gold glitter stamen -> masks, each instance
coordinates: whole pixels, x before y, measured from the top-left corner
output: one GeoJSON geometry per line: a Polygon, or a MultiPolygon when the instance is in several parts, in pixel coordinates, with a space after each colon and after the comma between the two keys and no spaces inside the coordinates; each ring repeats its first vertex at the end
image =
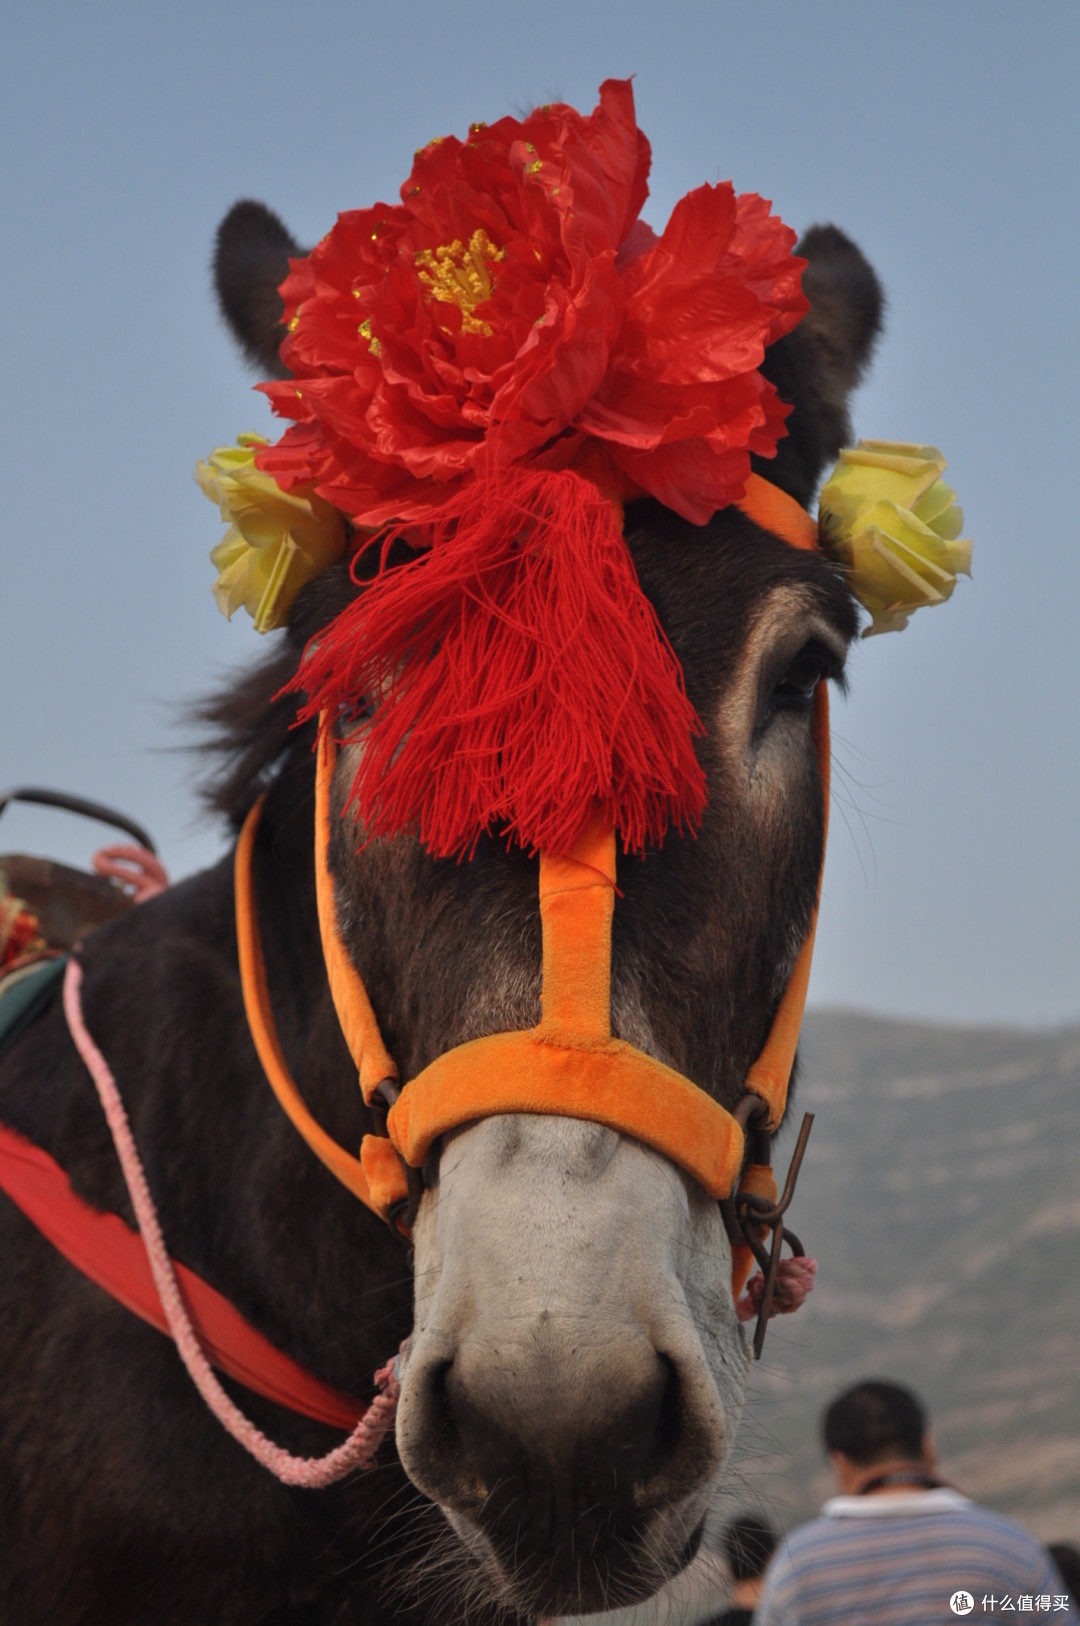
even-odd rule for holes
{"type": "Polygon", "coordinates": [[[382,346],[379,340],[372,333],[371,318],[366,318],[358,325],[358,332],[368,343],[370,353],[377,358],[381,354],[382,346]]]}
{"type": "Polygon", "coordinates": [[[504,258],[505,250],[497,250],[482,227],[471,235],[467,248],[458,239],[435,250],[421,250],[414,256],[420,279],[430,291],[431,298],[458,306],[462,313],[462,331],[492,336],[490,324],[473,315],[474,308],[492,298],[491,266],[504,258]]]}

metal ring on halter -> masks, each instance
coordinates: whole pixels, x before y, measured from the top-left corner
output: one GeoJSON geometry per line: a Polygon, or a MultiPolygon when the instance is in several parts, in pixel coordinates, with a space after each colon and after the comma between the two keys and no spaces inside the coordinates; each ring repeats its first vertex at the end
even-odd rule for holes
{"type": "MultiPolygon", "coordinates": [[[[410,1167],[398,1154],[407,1184],[407,1197],[391,1206],[386,1213],[385,1218],[392,1231],[408,1244],[410,1239],[402,1234],[396,1221],[403,1219],[411,1231],[425,1188],[422,1169],[410,1167]]],[[[372,1093],[369,1105],[373,1118],[373,1134],[389,1140],[387,1122],[388,1113],[400,1095],[402,1087],[398,1079],[388,1077],[380,1081],[372,1093]]]]}
{"type": "MultiPolygon", "coordinates": [[[[774,1205],[765,1197],[747,1192],[722,1200],[719,1205],[732,1246],[748,1245],[761,1271],[764,1279],[753,1343],[754,1358],[760,1358],[776,1285],[783,1245],[786,1240],[795,1257],[804,1256],[805,1249],[796,1234],[784,1226],[783,1217],[792,1199],[815,1115],[804,1114],[781,1195],[774,1205]],[[760,1233],[766,1229],[772,1232],[770,1247],[766,1246],[760,1233]]],[[[734,1114],[743,1125],[750,1150],[747,1161],[768,1163],[771,1135],[755,1125],[755,1118],[760,1123],[767,1109],[759,1097],[749,1093],[740,1099],[734,1114]]]]}

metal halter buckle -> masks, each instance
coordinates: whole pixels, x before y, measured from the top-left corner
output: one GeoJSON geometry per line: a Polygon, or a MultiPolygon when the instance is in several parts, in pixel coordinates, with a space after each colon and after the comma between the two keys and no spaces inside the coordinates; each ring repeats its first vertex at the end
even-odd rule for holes
{"type": "MultiPolygon", "coordinates": [[[[782,1192],[775,1205],[760,1195],[739,1191],[719,1204],[726,1229],[733,1246],[748,1245],[763,1275],[764,1282],[753,1342],[754,1359],[760,1358],[777,1281],[783,1243],[787,1241],[794,1257],[804,1256],[805,1250],[798,1236],[784,1225],[783,1217],[792,1199],[815,1115],[807,1113],[803,1117],[782,1192]],[[767,1247],[761,1233],[766,1230],[771,1231],[771,1242],[767,1247]]],[[[733,1114],[743,1127],[746,1138],[745,1167],[751,1163],[769,1166],[771,1162],[771,1134],[768,1128],[768,1106],[754,1093],[746,1093],[738,1102],[733,1114]]]]}

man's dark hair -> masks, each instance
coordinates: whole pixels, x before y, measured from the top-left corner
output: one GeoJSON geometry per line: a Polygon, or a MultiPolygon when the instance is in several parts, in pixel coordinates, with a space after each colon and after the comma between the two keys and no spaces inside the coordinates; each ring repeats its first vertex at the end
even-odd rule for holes
{"type": "Polygon", "coordinates": [[[723,1533],[722,1546],[733,1578],[736,1582],[755,1579],[763,1574],[777,1546],[778,1534],[771,1525],[753,1517],[740,1517],[728,1524],[723,1533]]]}
{"type": "Polygon", "coordinates": [[[893,1458],[914,1459],[919,1457],[926,1432],[926,1417],[923,1407],[913,1393],[899,1385],[877,1380],[866,1380],[844,1392],[831,1403],[824,1415],[823,1434],[826,1451],[841,1453],[857,1465],[866,1466],[893,1458]]]}
{"type": "Polygon", "coordinates": [[[1056,1543],[1049,1546],[1048,1550],[1071,1596],[1076,1602],[1080,1602],[1080,1548],[1070,1544],[1056,1543]]]}

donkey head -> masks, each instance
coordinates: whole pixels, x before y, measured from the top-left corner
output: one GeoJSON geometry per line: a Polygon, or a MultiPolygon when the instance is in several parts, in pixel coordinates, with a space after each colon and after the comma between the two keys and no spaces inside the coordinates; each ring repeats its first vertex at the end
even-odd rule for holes
{"type": "MultiPolygon", "coordinates": [[[[447,1135],[428,1158],[415,1230],[415,1328],[404,1372],[396,1437],[407,1474],[444,1511],[486,1599],[527,1618],[618,1606],[651,1595],[693,1555],[740,1416],[749,1358],[732,1302],[730,1246],[715,1202],[665,1158],[616,1131],[570,1118],[524,1115],[491,1117],[447,1135]]],[[[642,858],[620,858],[612,953],[611,1031],[689,1077],[725,1106],[734,1105],[766,1034],[813,913],[824,840],[823,791],[810,726],[815,689],[825,680],[840,682],[857,612],[841,577],[820,553],[795,551],[730,507],[699,528],[648,500],[627,508],[625,532],[639,579],[681,664],[688,696],[705,727],[697,746],[709,796],[698,834],[673,833],[642,858]]],[[[405,1080],[452,1047],[485,1034],[531,1027],[539,1018],[541,944],[535,859],[484,838],[469,862],[437,861],[409,836],[363,841],[350,819],[335,819],[331,850],[339,922],[405,1080]]],[[[805,506],[849,431],[847,403],[878,333],[882,294],[860,251],[833,227],[814,227],[801,242],[810,315],[768,351],[762,370],[793,409],[776,457],[757,470],[805,506]]],[[[219,231],[216,270],[221,307],[240,345],[266,376],[280,372],[278,287],[297,248],[274,215],[250,202],[234,208],[219,231]]],[[[362,588],[338,566],[301,592],[288,634],[297,650],[362,588]]],[[[343,810],[361,745],[343,751],[334,790],[343,810]]]]}

